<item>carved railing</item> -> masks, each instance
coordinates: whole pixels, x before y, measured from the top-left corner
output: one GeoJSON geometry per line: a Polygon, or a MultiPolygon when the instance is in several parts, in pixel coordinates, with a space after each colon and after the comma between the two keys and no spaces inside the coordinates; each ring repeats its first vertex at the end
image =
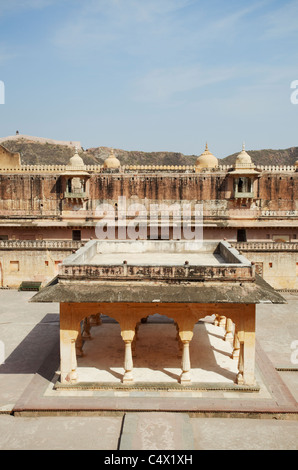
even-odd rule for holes
{"type": "Polygon", "coordinates": [[[271,251],[269,252],[276,251],[290,251],[294,252],[298,251],[298,242],[275,242],[269,241],[267,242],[252,241],[248,242],[231,242],[231,245],[239,251],[271,251]]]}
{"type": "Polygon", "coordinates": [[[41,165],[22,165],[21,167],[12,169],[13,168],[1,168],[0,173],[27,173],[25,174],[32,173],[62,173],[68,171],[79,171],[100,172],[104,166],[100,165],[86,165],[82,167],[80,166],[77,167],[65,165],[41,165]]]}
{"type": "Polygon", "coordinates": [[[0,250],[5,250],[9,249],[14,250],[76,250],[83,246],[84,243],[82,241],[62,240],[0,240],[0,250]]]}
{"type": "MultiPolygon", "coordinates": [[[[77,171],[81,170],[98,173],[108,171],[110,170],[105,170],[104,166],[100,164],[96,165],[86,165],[82,167],[76,167],[65,165],[48,165],[38,164],[36,165],[22,165],[18,168],[1,168],[0,173],[61,173],[69,170],[73,170],[77,171]]],[[[195,173],[196,165],[124,165],[119,168],[120,173],[131,172],[163,172],[176,172],[195,173]]],[[[257,165],[254,167],[262,172],[293,172],[297,171],[297,167],[293,165],[257,165]]],[[[206,170],[205,171],[217,172],[228,171],[234,169],[234,165],[225,165],[219,164],[218,167],[206,170]]]]}
{"type": "Polygon", "coordinates": [[[260,214],[261,217],[298,217],[298,211],[294,210],[276,210],[278,211],[270,210],[262,210],[260,214]]]}
{"type": "Polygon", "coordinates": [[[262,171],[277,172],[294,172],[296,169],[297,168],[293,165],[257,165],[256,168],[262,171]]]}
{"type": "Polygon", "coordinates": [[[178,172],[194,172],[195,170],[195,166],[193,165],[125,165],[121,167],[121,168],[123,172],[136,171],[157,171],[178,172]]]}

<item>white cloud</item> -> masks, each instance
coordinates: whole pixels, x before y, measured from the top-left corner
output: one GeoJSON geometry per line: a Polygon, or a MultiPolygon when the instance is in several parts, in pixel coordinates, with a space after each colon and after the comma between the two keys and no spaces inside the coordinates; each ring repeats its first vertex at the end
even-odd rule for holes
{"type": "Polygon", "coordinates": [[[258,66],[250,62],[232,67],[228,66],[208,67],[199,64],[190,66],[153,69],[149,72],[135,81],[133,88],[133,97],[136,101],[146,103],[164,103],[172,105],[184,103],[191,107],[196,107],[201,101],[207,99],[214,102],[230,103],[244,110],[243,103],[255,106],[257,102],[261,103],[270,101],[274,104],[279,96],[282,100],[286,100],[289,93],[290,81],[291,77],[295,77],[296,66],[283,67],[264,64],[258,66]],[[215,97],[210,95],[208,87],[222,83],[230,85],[224,88],[224,97],[221,93],[221,86],[214,88],[215,97]],[[204,87],[208,90],[208,99],[201,93],[197,98],[194,92],[204,87]]]}
{"type": "Polygon", "coordinates": [[[85,50],[87,53],[89,47],[91,51],[96,50],[102,50],[103,47],[116,44],[120,49],[127,48],[132,52],[138,48],[137,42],[142,41],[147,38],[154,42],[154,36],[157,34],[166,36],[167,32],[167,22],[170,21],[171,14],[177,12],[193,2],[193,0],[148,0],[144,1],[136,0],[95,0],[86,0],[80,8],[71,9],[67,18],[62,20],[53,37],[53,41],[56,46],[64,48],[69,52],[73,46],[77,47],[80,51],[85,50]],[[162,23],[163,27],[159,27],[162,23]]]}
{"type": "Polygon", "coordinates": [[[293,34],[298,33],[298,24],[297,20],[298,16],[298,4],[297,0],[293,0],[289,2],[283,3],[282,7],[280,7],[273,11],[270,11],[266,16],[266,28],[264,32],[264,37],[267,39],[274,39],[289,36],[293,34]]]}
{"type": "Polygon", "coordinates": [[[21,11],[19,10],[36,9],[42,9],[55,3],[58,3],[58,0],[10,0],[8,1],[2,1],[0,4],[0,15],[3,15],[7,13],[21,11]]]}
{"type": "Polygon", "coordinates": [[[225,68],[205,68],[199,65],[193,65],[192,66],[165,68],[153,70],[141,78],[136,81],[135,88],[135,100],[145,102],[158,102],[170,100],[176,95],[186,93],[214,83],[218,83],[235,77],[235,70],[229,67],[225,68]]]}
{"type": "Polygon", "coordinates": [[[0,64],[4,64],[6,61],[16,57],[16,54],[10,51],[10,48],[6,45],[4,43],[0,43],[0,64]]]}

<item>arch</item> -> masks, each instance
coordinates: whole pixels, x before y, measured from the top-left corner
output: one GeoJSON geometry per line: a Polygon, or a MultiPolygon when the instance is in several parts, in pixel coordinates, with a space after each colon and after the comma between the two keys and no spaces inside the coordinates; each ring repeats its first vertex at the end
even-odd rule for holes
{"type": "MultiPolygon", "coordinates": [[[[182,372],[179,379],[180,383],[186,385],[191,383],[191,370],[189,346],[194,334],[194,328],[199,319],[216,314],[230,318],[238,332],[239,348],[239,364],[243,364],[237,377],[237,383],[254,384],[254,346],[255,324],[255,304],[227,304],[223,305],[215,304],[195,304],[163,303],[157,304],[153,302],[136,304],[136,303],[60,303],[60,343],[61,365],[61,382],[65,384],[75,383],[77,379],[76,343],[80,334],[81,322],[84,318],[100,312],[116,320],[120,327],[120,334],[124,343],[124,374],[121,381],[125,384],[130,384],[134,382],[133,369],[133,343],[136,337],[138,328],[143,318],[158,313],[174,320],[177,330],[177,335],[182,351],[182,362],[181,366],[182,372]]],[[[231,327],[226,330],[226,340],[230,339],[231,327]]]]}
{"type": "Polygon", "coordinates": [[[244,192],[244,178],[239,178],[238,183],[238,192],[240,193],[244,192]]]}

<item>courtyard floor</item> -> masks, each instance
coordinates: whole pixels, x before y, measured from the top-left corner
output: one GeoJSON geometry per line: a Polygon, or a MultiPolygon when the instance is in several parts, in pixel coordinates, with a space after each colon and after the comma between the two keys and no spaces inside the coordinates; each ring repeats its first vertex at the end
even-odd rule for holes
{"type": "Polygon", "coordinates": [[[258,305],[257,310],[257,333],[256,376],[259,390],[245,392],[233,389],[237,363],[230,358],[230,345],[223,340],[224,331],[212,324],[212,318],[205,318],[196,325],[191,352],[193,382],[207,385],[184,391],[174,388],[180,373],[180,360],[178,356],[174,325],[159,316],[150,317],[148,323],[140,326],[134,365],[135,380],[141,383],[148,380],[166,384],[162,389],[121,389],[121,378],[123,371],[123,346],[117,324],[104,317],[102,325],[91,329],[92,339],[84,344],[84,357],[78,359],[78,370],[82,380],[93,383],[98,381],[115,386],[101,389],[77,390],[55,389],[59,375],[59,304],[29,304],[32,293],[1,289],[0,294],[0,334],[2,361],[0,365],[0,449],[73,449],[134,450],[267,449],[297,449],[298,435],[297,406],[298,390],[298,307],[298,294],[282,294],[287,300],[287,305],[258,305]],[[113,349],[108,338],[113,338],[113,349]]]}

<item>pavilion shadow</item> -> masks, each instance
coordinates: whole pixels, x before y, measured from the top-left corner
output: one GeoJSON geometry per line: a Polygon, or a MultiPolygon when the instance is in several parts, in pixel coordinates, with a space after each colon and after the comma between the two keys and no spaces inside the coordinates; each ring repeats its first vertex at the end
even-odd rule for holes
{"type": "Polygon", "coordinates": [[[42,320],[38,323],[5,360],[4,364],[0,365],[0,374],[33,374],[38,373],[49,381],[52,379],[59,362],[59,315],[49,313],[44,316],[42,320]],[[51,357],[51,361],[48,360],[49,354],[51,357]]]}

